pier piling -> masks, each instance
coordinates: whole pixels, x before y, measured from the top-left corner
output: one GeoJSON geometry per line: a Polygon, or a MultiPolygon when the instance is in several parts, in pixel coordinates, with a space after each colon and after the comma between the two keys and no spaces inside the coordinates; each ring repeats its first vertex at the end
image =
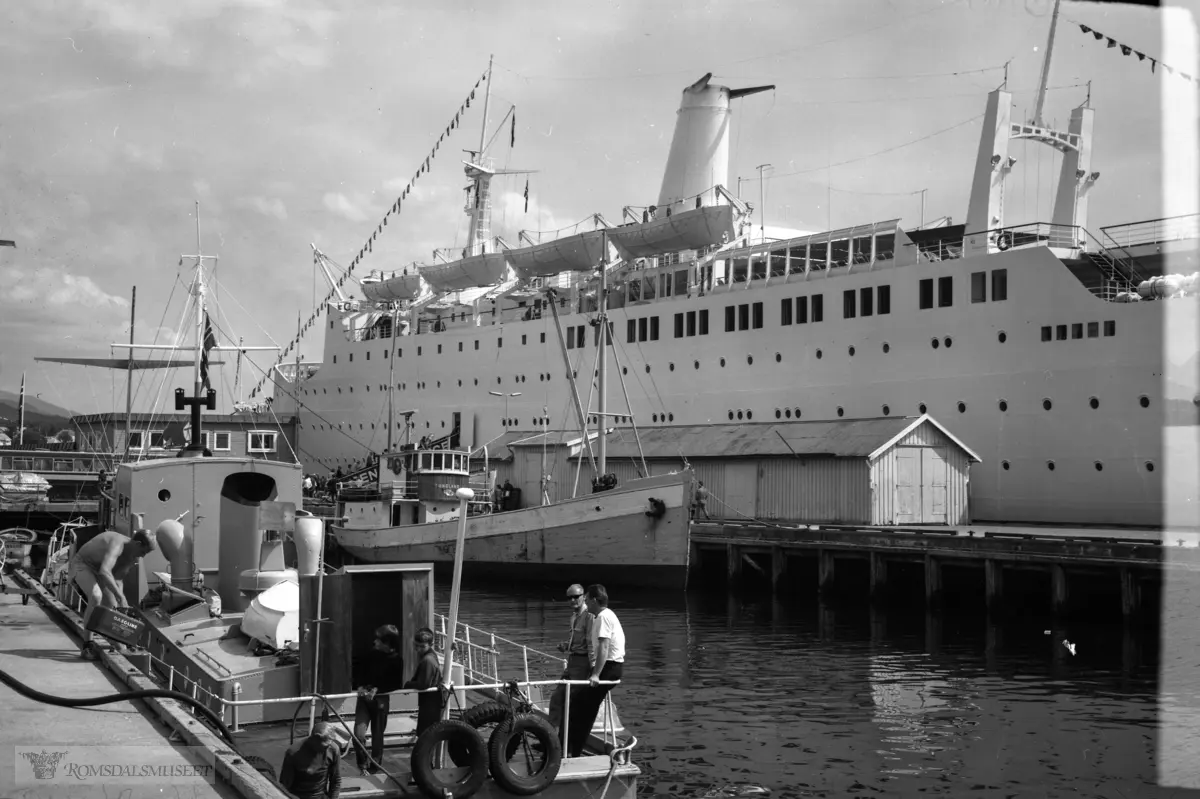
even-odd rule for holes
{"type": "Polygon", "coordinates": [[[985,601],[987,613],[994,617],[1001,611],[1003,599],[1003,565],[995,559],[989,558],[984,561],[985,593],[985,601]]]}
{"type": "Polygon", "coordinates": [[[885,599],[887,583],[887,562],[882,552],[872,552],[869,557],[870,583],[869,594],[872,602],[879,603],[885,599]]]}
{"type": "Polygon", "coordinates": [[[832,593],[835,573],[835,564],[833,551],[828,549],[820,549],[818,552],[818,590],[821,596],[828,596],[832,593]]]}
{"type": "Polygon", "coordinates": [[[1051,573],[1051,595],[1052,613],[1056,616],[1064,614],[1068,607],[1069,595],[1068,584],[1065,567],[1061,564],[1053,564],[1050,569],[1051,573]]]}
{"type": "Polygon", "coordinates": [[[926,554],[924,562],[926,603],[933,608],[940,604],[942,596],[942,576],[941,564],[932,554],[926,554]]]}

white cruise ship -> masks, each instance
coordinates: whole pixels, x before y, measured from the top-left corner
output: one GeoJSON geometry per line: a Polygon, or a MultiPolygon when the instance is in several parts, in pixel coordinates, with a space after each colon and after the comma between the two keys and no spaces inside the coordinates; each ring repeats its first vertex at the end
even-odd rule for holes
{"type": "Polygon", "coordinates": [[[730,98],[755,92],[713,85],[708,76],[685,89],[657,205],[623,212],[620,226],[596,214],[592,230],[545,242],[525,233],[518,248],[489,237],[491,164],[478,152],[466,169],[473,184],[469,245],[436,265],[364,279],[364,297],[328,305],[322,363],[280,367],[275,412],[299,408],[301,451],[308,467],[343,470],[386,445],[389,409],[416,409],[414,435],[456,435],[461,446],[478,447],[512,430],[571,430],[578,427],[553,316],[541,288],[555,284],[561,329],[583,399],[596,361],[598,263],[605,258],[613,353],[638,426],[714,425],[931,414],[982,457],[970,480],[971,515],[976,521],[1153,526],[1164,524],[1164,501],[1200,502],[1195,469],[1167,469],[1174,451],[1192,452],[1200,413],[1197,374],[1197,217],[1148,220],[1093,230],[1087,227],[1088,198],[1098,177],[1092,158],[1093,108],[1074,108],[1067,131],[1013,118],[1011,94],[997,89],[988,98],[965,223],[913,230],[888,220],[779,240],[763,239],[747,205],[728,191],[730,98]],[[1014,141],[1036,141],[1063,153],[1057,199],[1048,221],[1005,225],[1004,188],[1014,141]]]}

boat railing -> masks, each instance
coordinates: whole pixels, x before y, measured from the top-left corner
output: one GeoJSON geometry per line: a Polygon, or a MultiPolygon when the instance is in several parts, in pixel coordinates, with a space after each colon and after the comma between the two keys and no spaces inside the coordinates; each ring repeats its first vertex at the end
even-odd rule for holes
{"type": "Polygon", "coordinates": [[[1159,243],[1200,238],[1200,214],[1190,214],[1101,227],[1102,237],[1116,247],[1126,248],[1159,243]]]}

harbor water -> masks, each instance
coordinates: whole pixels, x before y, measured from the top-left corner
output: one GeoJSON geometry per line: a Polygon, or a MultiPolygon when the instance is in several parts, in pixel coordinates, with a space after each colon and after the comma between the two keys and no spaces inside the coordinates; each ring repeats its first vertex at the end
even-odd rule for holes
{"type": "MultiPolygon", "coordinates": [[[[1200,786],[1200,689],[1195,646],[1182,659],[1184,677],[1161,686],[1160,661],[1173,655],[1154,622],[1130,634],[1118,618],[1056,624],[1036,611],[996,625],[974,611],[927,614],[918,606],[872,610],[864,603],[821,604],[807,597],[730,596],[722,588],[679,594],[614,592],[611,603],[628,636],[625,679],[614,695],[624,722],[640,739],[636,757],[643,769],[642,797],[685,797],[747,784],[767,787],[775,797],[928,796],[1022,797],[1026,796],[1151,797],[1200,796],[1179,786],[1200,786]]],[[[568,612],[563,586],[475,586],[463,590],[462,621],[548,651],[566,636],[568,612]]],[[[439,609],[444,609],[449,595],[443,582],[438,592],[439,609]]],[[[514,662],[502,676],[518,677],[522,666],[514,662]]]]}

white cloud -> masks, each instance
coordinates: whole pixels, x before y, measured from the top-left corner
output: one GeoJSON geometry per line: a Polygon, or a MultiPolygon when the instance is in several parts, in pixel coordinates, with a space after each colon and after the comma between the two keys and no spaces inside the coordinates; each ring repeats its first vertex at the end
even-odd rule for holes
{"type": "Polygon", "coordinates": [[[342,193],[329,192],[324,195],[323,202],[326,209],[353,222],[364,222],[368,217],[365,211],[365,202],[354,203],[342,193]]]}
{"type": "Polygon", "coordinates": [[[0,267],[0,306],[33,303],[62,308],[117,309],[128,308],[129,302],[125,298],[107,293],[88,277],[74,275],[59,267],[43,267],[35,269],[24,269],[18,266],[0,267]]]}
{"type": "Polygon", "coordinates": [[[284,221],[288,218],[287,210],[282,200],[278,198],[267,198],[256,196],[242,198],[236,203],[240,207],[249,208],[261,214],[284,221]]]}

